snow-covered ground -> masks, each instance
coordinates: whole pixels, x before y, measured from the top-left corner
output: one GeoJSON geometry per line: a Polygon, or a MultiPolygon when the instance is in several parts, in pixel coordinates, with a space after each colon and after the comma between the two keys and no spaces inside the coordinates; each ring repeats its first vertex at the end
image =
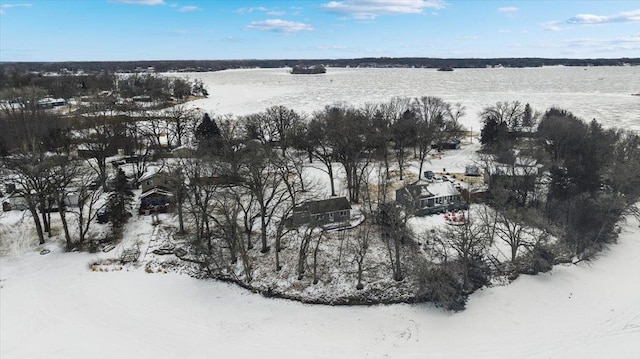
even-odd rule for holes
{"type": "Polygon", "coordinates": [[[618,244],[613,245],[594,262],[555,267],[550,273],[533,276],[520,276],[512,285],[481,290],[471,296],[465,311],[451,315],[429,305],[383,305],[367,307],[338,307],[309,305],[283,300],[265,298],[232,285],[194,279],[186,275],[146,273],[143,267],[105,273],[89,271],[86,264],[108,254],[64,253],[51,244],[52,254],[42,255],[25,247],[0,258],[0,355],[1,359],[24,358],[221,358],[426,358],[640,358],[640,232],[638,220],[630,219],[623,227],[618,244]]]}

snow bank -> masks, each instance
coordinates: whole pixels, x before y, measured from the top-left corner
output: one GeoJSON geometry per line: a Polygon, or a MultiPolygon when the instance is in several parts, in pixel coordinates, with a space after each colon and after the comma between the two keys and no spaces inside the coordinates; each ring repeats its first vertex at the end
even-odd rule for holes
{"type": "Polygon", "coordinates": [[[198,280],[179,274],[146,274],[143,268],[104,273],[88,272],[86,264],[105,254],[65,253],[53,252],[45,257],[34,252],[0,259],[0,355],[3,359],[22,358],[200,358],[204,357],[263,358],[579,358],[640,358],[640,238],[637,220],[630,220],[623,228],[619,243],[604,251],[596,262],[554,267],[552,272],[536,276],[520,276],[512,285],[481,290],[472,295],[464,312],[450,315],[429,305],[397,305],[362,307],[313,306],[282,300],[265,298],[228,284],[198,280]]]}

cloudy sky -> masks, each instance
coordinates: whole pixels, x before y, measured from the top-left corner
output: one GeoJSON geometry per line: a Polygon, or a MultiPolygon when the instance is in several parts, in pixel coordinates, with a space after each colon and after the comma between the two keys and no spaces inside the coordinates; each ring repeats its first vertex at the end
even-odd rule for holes
{"type": "Polygon", "coordinates": [[[258,1],[216,0],[0,0],[0,61],[168,60],[179,59],[261,59],[385,57],[509,57],[592,58],[640,57],[640,1],[567,1],[397,0],[266,0],[258,1]]]}

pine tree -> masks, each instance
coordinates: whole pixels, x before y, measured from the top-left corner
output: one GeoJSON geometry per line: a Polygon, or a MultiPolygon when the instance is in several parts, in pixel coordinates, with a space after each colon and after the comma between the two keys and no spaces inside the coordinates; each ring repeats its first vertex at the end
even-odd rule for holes
{"type": "Polygon", "coordinates": [[[195,132],[195,136],[198,142],[198,151],[202,153],[208,150],[215,149],[219,147],[221,136],[221,132],[215,121],[211,119],[208,113],[205,113],[203,117],[202,122],[196,127],[195,132]]]}
{"type": "Polygon", "coordinates": [[[120,227],[127,221],[130,215],[127,211],[127,207],[131,202],[133,198],[133,193],[130,189],[126,176],[123,170],[119,169],[113,183],[114,190],[108,198],[107,206],[111,221],[114,227],[120,227]]]}
{"type": "Polygon", "coordinates": [[[525,106],[522,118],[522,127],[527,128],[532,128],[535,124],[535,119],[533,115],[532,110],[528,102],[525,106]]]}
{"type": "Polygon", "coordinates": [[[493,117],[487,118],[481,131],[480,142],[484,145],[489,145],[493,144],[496,140],[498,136],[498,128],[499,122],[493,117]]]}

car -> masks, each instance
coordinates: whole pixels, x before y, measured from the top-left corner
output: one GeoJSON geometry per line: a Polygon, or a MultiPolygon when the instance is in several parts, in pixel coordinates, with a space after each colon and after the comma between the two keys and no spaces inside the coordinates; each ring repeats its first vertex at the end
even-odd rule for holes
{"type": "Polygon", "coordinates": [[[425,178],[428,179],[433,179],[435,177],[435,173],[433,171],[429,170],[425,171],[424,170],[424,174],[423,172],[425,178]]]}

